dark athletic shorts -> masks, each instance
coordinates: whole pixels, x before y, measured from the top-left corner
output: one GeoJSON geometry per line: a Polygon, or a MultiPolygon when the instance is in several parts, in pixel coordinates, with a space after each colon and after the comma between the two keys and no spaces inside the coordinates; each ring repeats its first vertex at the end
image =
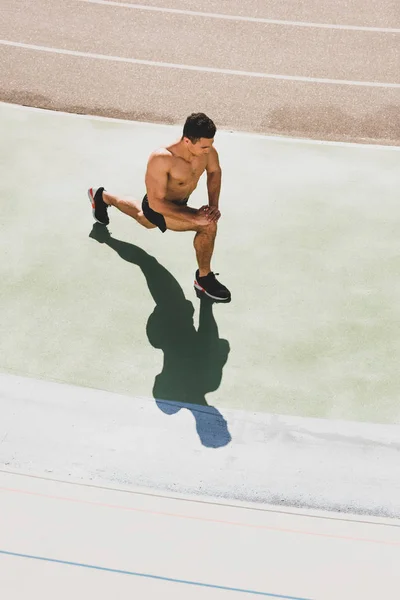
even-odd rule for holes
{"type": "MultiPolygon", "coordinates": [[[[165,219],[163,215],[155,211],[149,206],[147,194],[143,197],[142,206],[142,210],[144,215],[149,221],[155,225],[164,233],[167,229],[165,219]]],[[[180,201],[172,201],[176,204],[180,206],[185,206],[189,200],[187,199],[180,201]]]]}

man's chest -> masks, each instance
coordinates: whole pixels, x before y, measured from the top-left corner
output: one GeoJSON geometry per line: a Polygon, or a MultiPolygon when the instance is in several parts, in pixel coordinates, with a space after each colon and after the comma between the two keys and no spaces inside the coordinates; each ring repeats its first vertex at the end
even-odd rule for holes
{"type": "Polygon", "coordinates": [[[196,181],[197,182],[200,177],[204,172],[206,168],[207,160],[203,157],[193,159],[190,163],[182,159],[176,159],[170,171],[170,178],[180,184],[184,184],[196,181]]]}

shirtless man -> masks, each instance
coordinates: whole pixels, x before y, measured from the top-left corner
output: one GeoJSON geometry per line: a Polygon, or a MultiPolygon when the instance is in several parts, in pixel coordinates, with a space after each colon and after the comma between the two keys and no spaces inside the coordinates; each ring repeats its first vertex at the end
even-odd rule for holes
{"type": "Polygon", "coordinates": [[[89,189],[88,193],[95,220],[104,225],[109,224],[108,207],[113,206],[134,219],[143,226],[149,229],[158,227],[164,233],[167,229],[174,231],[195,231],[194,244],[198,266],[194,283],[195,289],[218,301],[229,301],[231,297],[229,290],[217,280],[211,269],[211,261],[217,229],[217,223],[220,217],[219,200],[221,181],[221,170],[217,151],[213,146],[216,127],[212,120],[202,113],[194,113],[189,116],[184,125],[182,138],[168,147],[156,150],[149,157],[145,179],[147,193],[142,202],[116,196],[105,191],[103,187],[89,189]],[[190,195],[196,188],[203,171],[207,172],[208,204],[198,209],[187,206],[190,195]]]}

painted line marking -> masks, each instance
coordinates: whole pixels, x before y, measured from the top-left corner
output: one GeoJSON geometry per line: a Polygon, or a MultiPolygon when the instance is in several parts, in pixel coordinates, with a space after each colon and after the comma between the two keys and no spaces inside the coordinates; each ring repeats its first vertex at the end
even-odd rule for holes
{"type": "MultiPolygon", "coordinates": [[[[322,145],[338,147],[362,149],[387,150],[399,152],[400,146],[386,145],[369,143],[361,143],[342,141],[337,141],[306,138],[298,138],[282,135],[272,135],[245,131],[226,129],[221,128],[217,131],[223,135],[248,137],[276,142],[280,142],[310,145],[322,145]]],[[[178,125],[144,121],[137,121],[129,119],[125,119],[88,114],[77,114],[77,113],[23,105],[0,101],[0,106],[8,107],[17,110],[29,111],[70,118],[87,119],[139,127],[170,128],[170,129],[178,127],[178,125]]],[[[60,379],[54,380],[51,382],[68,385],[68,382],[60,379]]],[[[5,372],[6,366],[0,366],[5,372]]],[[[13,371],[7,367],[9,372],[13,371]]],[[[182,124],[179,124],[180,129],[182,124]]],[[[153,398],[148,399],[153,401],[153,398]]]]}
{"type": "Polygon", "coordinates": [[[166,13],[215,19],[254,23],[301,27],[343,30],[368,32],[389,33],[400,33],[400,29],[396,28],[391,28],[349,25],[331,24],[308,22],[283,20],[222,14],[161,7],[151,6],[133,3],[116,2],[109,0],[78,0],[82,2],[101,5],[120,7],[138,10],[166,13]]]}
{"type": "Polygon", "coordinates": [[[392,83],[361,81],[343,80],[297,76],[274,74],[218,68],[207,67],[170,63],[107,55],[55,48],[5,40],[0,40],[0,45],[56,54],[107,61],[141,65],[190,71],[211,73],[247,77],[267,79],[314,83],[368,87],[400,89],[400,83],[392,83]]]}
{"type": "Polygon", "coordinates": [[[323,538],[357,542],[379,544],[391,546],[400,546],[400,541],[389,541],[338,535],[326,533],[321,533],[310,531],[246,523],[242,522],[208,518],[191,515],[186,515],[174,512],[157,511],[133,507],[125,506],[67,497],[47,494],[0,486],[0,491],[4,492],[37,497],[52,500],[99,507],[104,508],[121,510],[145,514],[154,516],[169,517],[180,519],[237,527],[283,533],[295,534],[323,538]]]}
{"type": "Polygon", "coordinates": [[[35,560],[95,570],[144,578],[175,583],[221,590],[233,592],[243,593],[285,600],[308,600],[304,598],[290,596],[251,590],[219,585],[172,578],[150,574],[117,569],[83,563],[76,562],[39,556],[13,552],[4,550],[0,550],[0,554],[15,557],[35,560]]]}
{"type": "Polygon", "coordinates": [[[400,522],[389,522],[373,521],[354,517],[352,518],[337,517],[330,514],[311,514],[304,512],[294,510],[285,510],[277,507],[271,508],[271,505],[254,506],[240,501],[236,504],[214,500],[207,500],[203,498],[172,495],[165,492],[160,493],[145,491],[141,488],[136,488],[130,489],[72,481],[8,470],[0,468],[0,473],[19,478],[25,478],[61,484],[67,486],[78,487],[116,492],[133,496],[142,496],[179,502],[211,506],[237,509],[261,513],[268,513],[293,516],[311,519],[350,523],[374,525],[375,526],[400,528],[400,522]]]}

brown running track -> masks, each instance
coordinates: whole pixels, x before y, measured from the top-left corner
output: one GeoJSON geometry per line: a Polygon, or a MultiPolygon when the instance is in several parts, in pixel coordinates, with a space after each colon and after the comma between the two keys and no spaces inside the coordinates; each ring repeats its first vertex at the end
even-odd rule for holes
{"type": "Polygon", "coordinates": [[[303,0],[272,0],[267,3],[260,0],[198,0],[149,0],[139,3],[146,6],[184,10],[183,14],[85,2],[80,0],[2,0],[0,27],[0,59],[1,69],[0,100],[14,103],[79,113],[167,123],[181,123],[191,111],[206,111],[221,128],[312,138],[400,145],[400,2],[389,0],[303,0]],[[246,72],[241,74],[187,70],[157,65],[134,64],[85,56],[74,56],[25,47],[10,46],[8,42],[40,47],[148,61],[246,72]],[[230,20],[192,14],[189,11],[214,13],[259,19],[291,21],[370,28],[395,29],[399,32],[304,26],[241,20],[230,20]],[[249,76],[253,72],[277,75],[331,80],[331,82],[299,81],[249,76]],[[353,83],[339,84],[334,80],[344,80],[353,83]],[[359,83],[381,83],[378,87],[359,83]]]}

